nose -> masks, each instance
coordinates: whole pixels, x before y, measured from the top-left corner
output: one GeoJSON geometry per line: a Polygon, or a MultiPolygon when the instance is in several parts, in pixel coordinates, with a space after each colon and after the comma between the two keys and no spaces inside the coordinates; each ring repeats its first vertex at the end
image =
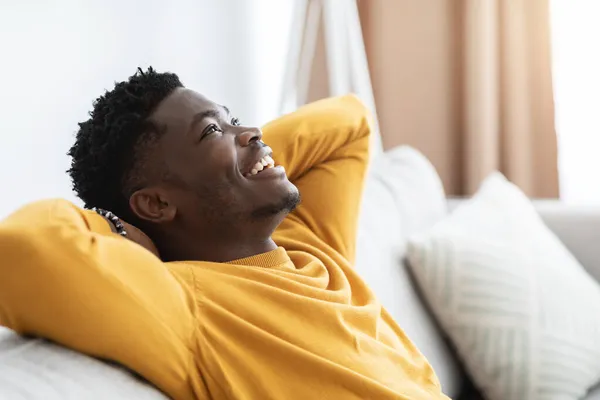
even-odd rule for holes
{"type": "Polygon", "coordinates": [[[240,146],[245,147],[250,145],[251,143],[260,141],[262,138],[262,133],[261,129],[257,127],[247,128],[241,133],[237,137],[238,142],[240,146]]]}

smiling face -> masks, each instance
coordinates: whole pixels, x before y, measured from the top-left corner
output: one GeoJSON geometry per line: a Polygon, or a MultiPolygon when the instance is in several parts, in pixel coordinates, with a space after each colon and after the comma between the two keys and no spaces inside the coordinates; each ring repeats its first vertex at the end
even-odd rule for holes
{"type": "Polygon", "coordinates": [[[244,126],[230,114],[228,109],[189,89],[179,87],[159,105],[149,119],[158,126],[165,127],[165,132],[147,156],[148,172],[153,170],[152,164],[159,164],[164,173],[131,196],[130,205],[135,214],[142,220],[170,228],[193,232],[210,232],[214,235],[230,235],[243,234],[245,230],[271,226],[271,232],[286,214],[296,206],[299,200],[298,190],[287,178],[283,167],[278,166],[270,148],[262,140],[262,134],[259,128],[244,126]]]}

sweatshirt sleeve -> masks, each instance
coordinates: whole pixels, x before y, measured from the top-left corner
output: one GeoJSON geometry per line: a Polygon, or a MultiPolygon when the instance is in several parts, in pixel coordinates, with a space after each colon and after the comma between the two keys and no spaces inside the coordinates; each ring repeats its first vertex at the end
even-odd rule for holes
{"type": "Polygon", "coordinates": [[[41,336],[76,350],[98,358],[117,362],[138,373],[173,398],[182,399],[193,398],[188,375],[192,358],[191,348],[195,314],[193,298],[160,260],[147,250],[111,232],[108,222],[95,213],[82,210],[65,200],[48,200],[26,206],[0,223],[0,323],[22,334],[41,336]]]}
{"type": "Polygon", "coordinates": [[[266,125],[263,129],[263,139],[273,150],[273,157],[276,163],[283,165],[286,169],[288,177],[299,189],[301,196],[301,204],[288,218],[276,233],[276,241],[278,236],[286,239],[288,248],[290,238],[306,243],[310,231],[352,263],[354,259],[355,240],[359,209],[367,164],[369,157],[368,153],[372,122],[370,114],[365,105],[354,95],[326,99],[309,104],[266,125]],[[293,227],[294,223],[302,227],[293,227]]]}

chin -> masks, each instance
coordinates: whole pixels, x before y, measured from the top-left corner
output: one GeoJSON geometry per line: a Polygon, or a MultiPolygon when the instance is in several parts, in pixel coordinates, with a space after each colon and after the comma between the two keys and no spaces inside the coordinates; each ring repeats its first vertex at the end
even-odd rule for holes
{"type": "Polygon", "coordinates": [[[297,207],[300,202],[300,194],[296,186],[290,183],[286,191],[279,196],[279,200],[275,202],[256,209],[251,215],[255,218],[264,218],[273,217],[279,215],[286,215],[293,211],[297,207]]]}

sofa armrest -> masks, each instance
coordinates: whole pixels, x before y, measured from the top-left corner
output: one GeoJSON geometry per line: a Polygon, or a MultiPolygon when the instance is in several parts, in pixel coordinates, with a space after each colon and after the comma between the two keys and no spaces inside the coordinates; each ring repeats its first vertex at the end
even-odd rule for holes
{"type": "MultiPolygon", "coordinates": [[[[600,283],[600,207],[569,206],[557,200],[534,200],[533,204],[545,223],[557,236],[589,273],[600,283]]],[[[451,211],[466,200],[454,198],[448,200],[448,207],[451,211]]]]}
{"type": "Polygon", "coordinates": [[[600,283],[600,208],[594,207],[572,206],[565,205],[557,201],[535,201],[534,203],[539,213],[546,224],[558,237],[593,277],[600,283]]]}

